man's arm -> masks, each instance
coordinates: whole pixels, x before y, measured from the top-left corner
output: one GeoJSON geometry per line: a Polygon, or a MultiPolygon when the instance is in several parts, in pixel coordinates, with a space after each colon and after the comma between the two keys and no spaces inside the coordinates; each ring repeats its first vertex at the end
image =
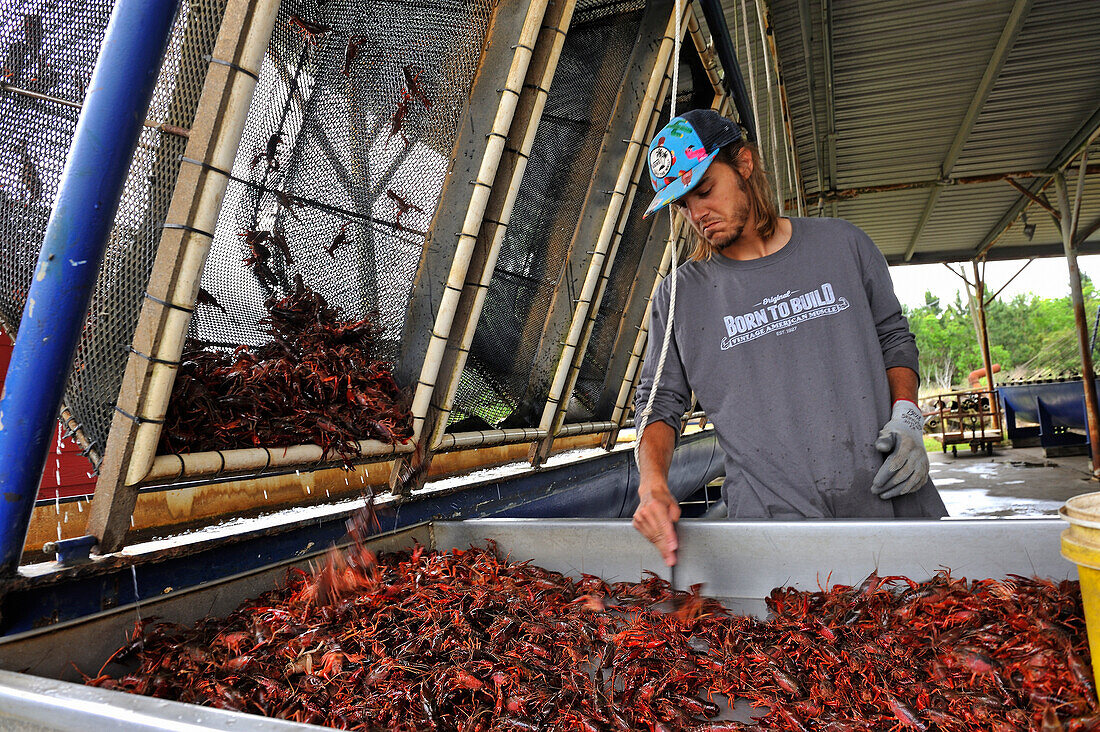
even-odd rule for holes
{"type": "Polygon", "coordinates": [[[928,479],[929,463],[923,442],[923,417],[916,402],[919,383],[918,356],[915,341],[894,290],[885,259],[869,238],[862,235],[860,245],[864,284],[882,352],[892,403],[890,418],[883,427],[874,444],[875,448],[886,456],[871,485],[871,492],[885,501],[919,490],[928,479]]]}
{"type": "MultiPolygon", "coordinates": [[[[893,284],[885,258],[866,234],[857,229],[857,243],[864,286],[888,375],[898,367],[908,367],[919,380],[918,354],[915,341],[894,290],[893,284]]],[[[908,398],[894,393],[892,399],[908,398]]],[[[915,403],[916,395],[915,388],[911,398],[915,403]]],[[[890,385],[893,393],[894,384],[891,380],[890,385]]]]}
{"type": "MultiPolygon", "coordinates": [[[[677,542],[674,526],[680,515],[680,509],[668,486],[668,473],[682,418],[690,403],[691,393],[676,342],[674,337],[670,343],[661,379],[655,394],[652,413],[644,420],[645,426],[639,437],[638,457],[640,465],[639,506],[634,515],[634,527],[657,547],[668,565],[674,565],[677,542]]],[[[643,415],[652,388],[666,326],[669,291],[667,279],[658,288],[652,303],[647,351],[635,396],[635,414],[643,415]]]]}
{"type": "Polygon", "coordinates": [[[676,430],[665,422],[659,421],[646,426],[639,443],[639,505],[633,516],[633,526],[658,548],[668,566],[675,565],[678,543],[674,526],[680,516],[680,509],[668,486],[668,473],[676,442],[676,430]]]}
{"type": "Polygon", "coordinates": [[[917,404],[919,380],[917,373],[908,367],[895,367],[885,369],[890,389],[892,403],[902,399],[917,404]]]}

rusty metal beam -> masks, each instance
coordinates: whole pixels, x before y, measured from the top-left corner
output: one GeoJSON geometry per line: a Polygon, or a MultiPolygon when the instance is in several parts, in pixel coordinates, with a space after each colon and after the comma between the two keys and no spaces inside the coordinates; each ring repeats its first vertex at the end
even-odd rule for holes
{"type": "MultiPolygon", "coordinates": [[[[1045,167],[1051,171],[1063,169],[1100,132],[1100,106],[1098,106],[1090,116],[1078,129],[1070,139],[1045,167]]],[[[998,221],[974,248],[971,256],[979,258],[985,257],[987,252],[1016,219],[1020,213],[1029,203],[1028,199],[1021,197],[1009,207],[998,221]]],[[[1037,192],[1034,184],[1030,187],[1033,192],[1037,192]]],[[[1044,184],[1049,185],[1049,178],[1044,184]]]]}
{"type": "MultiPolygon", "coordinates": [[[[1004,181],[1011,178],[1050,178],[1058,168],[1039,169],[999,172],[975,175],[950,177],[946,179],[928,179],[861,186],[831,191],[814,196],[807,200],[807,204],[827,203],[852,199],[871,194],[909,190],[981,184],[1004,181]]],[[[1100,164],[1086,165],[1086,174],[1092,175],[1100,172],[1100,164]]],[[[794,203],[792,199],[785,203],[794,203]]]]}
{"type": "Polygon", "coordinates": [[[1013,178],[1010,177],[1005,179],[1005,182],[1020,192],[1032,201],[1052,214],[1056,220],[1060,221],[1061,215],[1054,207],[1045,200],[1022,185],[1013,178]]]}

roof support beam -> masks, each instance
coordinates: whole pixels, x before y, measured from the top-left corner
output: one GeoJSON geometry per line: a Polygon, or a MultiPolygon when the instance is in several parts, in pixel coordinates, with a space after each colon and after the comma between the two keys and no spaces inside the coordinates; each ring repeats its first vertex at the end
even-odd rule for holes
{"type": "MultiPolygon", "coordinates": [[[[965,185],[982,184],[1022,178],[1041,178],[1049,182],[1057,169],[1048,169],[1012,171],[953,177],[944,179],[908,181],[864,186],[842,189],[809,198],[808,203],[812,205],[828,202],[850,200],[864,195],[896,191],[965,185]]],[[[1091,175],[1100,173],[1100,163],[1086,165],[1086,174],[1091,175]]],[[[1028,188],[1028,193],[1037,197],[1042,193],[1041,188],[1034,193],[1028,188]]],[[[787,208],[792,208],[792,201],[787,201],[787,208]]]]}
{"type": "Polygon", "coordinates": [[[1099,230],[1100,230],[1100,215],[1083,228],[1079,228],[1074,241],[1074,246],[1077,247],[1081,245],[1087,239],[1099,230]]]}
{"type": "MultiPolygon", "coordinates": [[[[1100,131],[1100,105],[1097,108],[1046,167],[1052,170],[1063,169],[1100,131]]],[[[974,249],[973,257],[984,257],[992,246],[1017,218],[1020,213],[1031,201],[1025,197],[1020,196],[983,238],[974,249]]],[[[1034,193],[1050,184],[1051,177],[1044,180],[1035,181],[1027,187],[1034,193]]]]}
{"type": "Polygon", "coordinates": [[[1094,371],[1089,340],[1087,316],[1085,312],[1082,286],[1076,251],[1073,242],[1075,220],[1084,186],[1083,168],[1077,183],[1075,204],[1071,208],[1064,173],[1060,171],[1054,175],[1058,204],[1061,213],[1060,226],[1066,260],[1068,265],[1072,301],[1081,362],[1081,373],[1084,392],[1093,479],[1100,477],[1100,405],[1097,398],[1094,371]]]}
{"type": "MultiPolygon", "coordinates": [[[[1015,43],[1017,37],[1030,10],[1033,0],[1016,0],[969,106],[946,154],[940,168],[942,178],[949,177],[971,133],[981,111],[1003,67],[1008,54],[1015,43]]],[[[905,254],[906,262],[910,259],[936,205],[941,189],[937,187],[932,189],[916,226],[905,254]]]]}
{"type": "Polygon", "coordinates": [[[804,62],[805,63],[808,91],[809,113],[815,163],[816,179],[816,188],[818,192],[822,192],[823,175],[822,166],[821,141],[819,136],[816,109],[816,87],[814,71],[812,48],[812,25],[810,5],[809,0],[798,0],[799,14],[804,62]]]}
{"type": "Polygon", "coordinates": [[[1004,179],[1008,184],[1035,203],[1049,212],[1057,221],[1060,220],[1060,213],[1054,207],[1041,197],[1037,195],[1011,177],[1004,179]]]}

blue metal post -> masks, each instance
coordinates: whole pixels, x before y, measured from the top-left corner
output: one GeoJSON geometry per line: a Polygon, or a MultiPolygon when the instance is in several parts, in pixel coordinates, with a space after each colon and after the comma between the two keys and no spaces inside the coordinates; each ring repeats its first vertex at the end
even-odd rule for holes
{"type": "Polygon", "coordinates": [[[0,576],[13,575],[17,568],[76,345],[84,325],[90,298],[130,165],[141,132],[176,13],[178,0],[118,0],[113,10],[76,129],[19,328],[0,405],[0,576]]]}

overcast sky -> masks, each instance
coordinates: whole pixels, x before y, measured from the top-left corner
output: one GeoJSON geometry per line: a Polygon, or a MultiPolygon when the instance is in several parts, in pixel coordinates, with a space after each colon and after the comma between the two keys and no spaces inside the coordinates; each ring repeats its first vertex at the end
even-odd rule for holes
{"type": "MultiPolygon", "coordinates": [[[[914,307],[925,304],[924,292],[928,289],[945,303],[953,302],[957,292],[962,292],[963,302],[966,302],[963,282],[942,264],[899,266],[890,268],[897,296],[903,305],[914,307]]],[[[1019,293],[1032,293],[1044,297],[1060,297],[1069,294],[1068,270],[1065,259],[1060,257],[1035,260],[1017,277],[1008,285],[1000,296],[1001,300],[1007,300],[1019,293]]],[[[992,262],[986,265],[985,274],[989,294],[998,291],[1027,260],[992,262]]],[[[1078,260],[1081,270],[1095,282],[1100,282],[1100,255],[1082,256],[1078,260]]],[[[961,266],[968,277],[972,277],[972,266],[968,263],[961,266]]],[[[959,270],[960,265],[954,264],[955,271],[959,270]]]]}

